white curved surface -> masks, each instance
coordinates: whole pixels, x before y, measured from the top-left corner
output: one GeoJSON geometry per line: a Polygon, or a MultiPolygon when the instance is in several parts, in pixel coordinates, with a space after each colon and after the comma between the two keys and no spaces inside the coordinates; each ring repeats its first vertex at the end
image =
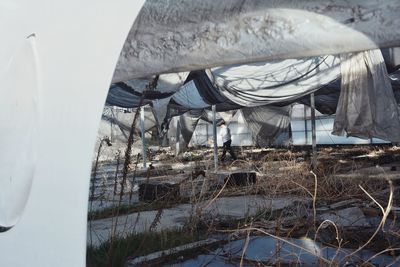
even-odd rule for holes
{"type": "Polygon", "coordinates": [[[43,0],[32,1],[24,0],[0,0],[0,34],[2,41],[0,52],[0,106],[1,110],[0,141],[0,175],[0,224],[14,227],[0,234],[0,266],[85,266],[87,205],[91,162],[97,130],[105,99],[117,60],[125,39],[143,2],[126,0],[117,1],[95,0],[84,1],[76,0],[61,1],[43,0]],[[21,48],[28,42],[27,37],[34,33],[36,53],[29,55],[29,49],[21,48]],[[7,186],[10,175],[15,182],[7,186]],[[35,162],[33,152],[38,156],[35,162]],[[35,66],[30,68],[33,59],[35,66]],[[37,85],[31,85],[36,79],[37,85]],[[6,187],[9,193],[4,193],[6,187]]]}
{"type": "Polygon", "coordinates": [[[0,113],[1,137],[2,152],[0,155],[0,161],[3,165],[0,169],[0,209],[0,226],[6,228],[12,227],[16,224],[22,213],[30,193],[31,184],[34,173],[34,168],[36,161],[34,154],[33,140],[37,127],[38,112],[37,108],[38,84],[37,63],[35,53],[35,35],[24,39],[15,51],[0,78],[2,85],[0,89],[1,94],[8,96],[0,99],[0,105],[2,109],[0,113]]]}
{"type": "MultiPolygon", "coordinates": [[[[96,135],[104,101],[118,57],[128,32],[144,1],[74,0],[63,1],[45,0],[0,0],[0,34],[2,41],[0,52],[0,81],[6,85],[0,89],[1,104],[6,103],[12,111],[18,112],[19,123],[28,123],[30,115],[22,115],[27,110],[36,112],[35,130],[26,135],[14,136],[0,125],[0,169],[6,170],[10,163],[6,155],[14,155],[15,161],[29,161],[33,159],[34,167],[30,190],[23,212],[12,213],[2,222],[8,225],[15,224],[11,229],[0,234],[0,266],[85,266],[86,222],[90,167],[96,135]],[[16,85],[25,83],[19,75],[8,76],[11,57],[33,32],[35,36],[35,61],[37,65],[34,72],[37,78],[37,93],[28,92],[27,109],[14,107],[10,99],[26,98],[25,87],[14,91],[16,85]],[[26,147],[31,146],[38,159],[35,163],[34,155],[22,156],[14,151],[22,139],[26,147]]],[[[369,4],[365,9],[366,18],[350,12],[346,1],[340,0],[346,8],[333,10],[331,16],[313,15],[313,10],[320,11],[326,9],[307,8],[303,10],[288,10],[282,15],[273,5],[271,12],[265,12],[268,7],[253,10],[226,22],[188,14],[189,19],[196,18],[195,23],[181,23],[186,20],[176,20],[175,11],[165,18],[171,30],[152,33],[151,27],[164,24],[159,19],[148,25],[139,25],[142,32],[148,31],[142,42],[135,42],[136,34],[133,30],[120,61],[120,76],[115,77],[116,81],[145,76],[149,74],[179,70],[200,69],[205,67],[261,60],[346,52],[399,44],[398,11],[400,7],[397,1],[387,1],[380,13],[376,13],[369,4]],[[181,28],[175,26],[174,22],[189,28],[181,33],[187,34],[187,49],[175,50],[181,28]],[[355,20],[354,29],[338,23],[348,18],[355,20]],[[203,37],[192,44],[193,33],[203,37]],[[387,29],[378,23],[380,18],[387,23],[387,29]],[[282,28],[287,33],[282,40],[279,35],[282,28]],[[315,31],[310,30],[310,21],[314,21],[315,31]],[[304,37],[299,50],[298,36],[304,37]],[[292,34],[289,25],[296,25],[292,34]],[[197,22],[203,21],[203,27],[198,27],[197,22]],[[200,48],[191,54],[192,47],[200,48]],[[279,22],[289,22],[288,27],[279,22]],[[327,34],[328,30],[333,30],[334,34],[327,34]],[[147,41],[151,44],[146,51],[147,41]],[[286,21],[290,14],[292,21],[286,21]],[[242,21],[246,22],[244,26],[240,27],[242,21]],[[232,31],[240,30],[236,35],[232,31]],[[130,53],[137,56],[128,57],[130,53]]],[[[176,6],[178,2],[171,1],[179,11],[189,7],[196,9],[198,5],[206,4],[203,15],[210,8],[219,6],[218,11],[224,11],[228,1],[188,1],[188,6],[176,6]]],[[[271,1],[277,3],[301,5],[308,1],[271,1]]],[[[24,176],[17,167],[7,172],[20,176],[24,176]]],[[[1,105],[1,112],[6,113],[10,110],[1,105]]],[[[224,18],[217,13],[212,12],[213,17],[224,18]]],[[[3,185],[8,176],[0,176],[3,185]]],[[[362,0],[356,0],[352,5],[360,4],[362,0]]],[[[381,1],[369,0],[370,5],[381,1]]],[[[267,1],[254,1],[258,3],[271,3],[267,1]]],[[[315,3],[327,1],[310,1],[315,3]]]]}

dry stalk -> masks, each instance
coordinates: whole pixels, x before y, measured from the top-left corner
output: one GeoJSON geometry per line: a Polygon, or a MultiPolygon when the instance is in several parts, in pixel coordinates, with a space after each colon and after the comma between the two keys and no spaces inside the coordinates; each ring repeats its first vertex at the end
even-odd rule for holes
{"type": "Polygon", "coordinates": [[[239,231],[254,231],[259,232],[273,238],[282,242],[290,245],[299,249],[307,252],[315,256],[322,261],[330,266],[332,263],[333,262],[323,257],[314,251],[296,244],[285,239],[267,232],[259,228],[250,227],[248,228],[242,229],[239,231]]]}
{"type": "Polygon", "coordinates": [[[322,227],[323,226],[327,224],[331,224],[335,229],[336,235],[336,239],[338,243],[338,246],[336,251],[334,255],[331,260],[332,262],[333,263],[341,248],[341,246],[343,239],[342,240],[339,236],[339,230],[337,226],[333,221],[329,220],[324,220],[318,227],[316,231],[314,239],[314,244],[316,241],[316,239],[320,230],[322,227]]]}
{"type": "Polygon", "coordinates": [[[387,203],[386,209],[381,206],[364,188],[360,185],[361,190],[381,209],[383,217],[382,218],[377,228],[370,238],[361,246],[357,249],[345,257],[343,260],[348,258],[357,253],[363,249],[373,240],[380,230],[384,231],[383,227],[389,214],[392,207],[393,201],[393,197],[394,189],[393,184],[391,180],[388,180],[388,181],[390,188],[390,192],[388,200],[388,205],[387,203]]]}
{"type": "MultiPolygon", "coordinates": [[[[387,249],[386,249],[380,252],[375,254],[365,261],[367,263],[371,261],[373,259],[380,255],[388,252],[399,251],[400,249],[400,248],[389,248],[387,249]]],[[[396,263],[395,261],[390,264],[386,266],[388,267],[392,266],[394,266],[392,265],[396,263]]],[[[364,262],[363,264],[360,265],[363,266],[364,262]]]]}
{"type": "MultiPolygon", "coordinates": [[[[101,152],[102,147],[104,142],[106,142],[106,139],[109,137],[104,137],[104,138],[100,140],[100,142],[97,153],[95,164],[93,170],[93,174],[91,186],[90,203],[90,207],[89,211],[92,212],[95,189],[95,182],[97,174],[99,160],[101,152]]],[[[92,232],[92,219],[90,219],[89,222],[89,228],[90,236],[89,234],[90,242],[90,246],[93,247],[92,232]]]]}
{"type": "Polygon", "coordinates": [[[149,230],[150,232],[155,230],[161,219],[163,211],[162,207],[161,209],[158,210],[156,215],[154,219],[149,228],[149,230]]]}
{"type": "Polygon", "coordinates": [[[318,182],[317,175],[312,171],[310,171],[311,175],[312,173],[314,177],[314,187],[313,204],[313,214],[314,218],[313,219],[314,225],[314,229],[316,229],[316,204],[317,194],[318,182]]]}
{"type": "MultiPolygon", "coordinates": [[[[124,185],[126,182],[128,172],[131,161],[131,151],[133,143],[136,121],[140,113],[140,109],[138,108],[133,119],[130,130],[127,145],[125,152],[125,158],[123,166],[121,186],[120,194],[117,209],[115,216],[115,222],[113,219],[113,222],[110,240],[111,240],[110,244],[110,248],[108,252],[108,261],[109,259],[108,265],[111,266],[112,264],[112,260],[114,253],[114,246],[113,246],[115,235],[116,237],[116,231],[118,223],[120,207],[122,202],[122,200],[124,193],[124,185]]],[[[139,106],[141,106],[143,99],[144,93],[140,99],[139,106]]],[[[126,228],[126,221],[125,226],[126,228]]]]}
{"type": "Polygon", "coordinates": [[[117,189],[118,177],[120,161],[120,151],[118,151],[116,156],[117,160],[117,164],[115,173],[114,182],[113,199],[114,201],[114,198],[117,193],[117,189]]]}
{"type": "Polygon", "coordinates": [[[312,199],[314,196],[308,189],[299,183],[298,183],[294,181],[289,181],[292,183],[293,183],[301,188],[311,196],[312,199]]]}
{"type": "Polygon", "coordinates": [[[229,181],[229,179],[227,179],[224,184],[223,186],[218,192],[215,197],[210,200],[204,207],[199,210],[202,210],[207,209],[219,196],[222,193],[226,186],[229,181]]]}
{"type": "MultiPolygon", "coordinates": [[[[247,250],[249,244],[250,236],[250,231],[247,231],[247,234],[244,246],[242,251],[240,263],[240,267],[244,266],[243,265],[243,261],[245,253],[247,250]]],[[[252,227],[251,225],[250,227],[252,227]]]]}
{"type": "Polygon", "coordinates": [[[137,158],[135,164],[133,175],[132,182],[132,184],[129,196],[129,201],[131,204],[133,194],[134,184],[136,177],[137,166],[139,161],[139,155],[138,153],[137,158]]]}

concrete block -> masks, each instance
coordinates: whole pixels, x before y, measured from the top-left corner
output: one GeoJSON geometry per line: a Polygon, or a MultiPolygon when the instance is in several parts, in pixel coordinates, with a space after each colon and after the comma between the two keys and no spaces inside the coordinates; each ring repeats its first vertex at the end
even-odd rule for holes
{"type": "Polygon", "coordinates": [[[139,201],[152,201],[156,200],[165,199],[178,198],[180,195],[180,188],[179,184],[169,183],[163,183],[159,182],[161,183],[146,183],[140,184],[139,189],[139,201]]]}

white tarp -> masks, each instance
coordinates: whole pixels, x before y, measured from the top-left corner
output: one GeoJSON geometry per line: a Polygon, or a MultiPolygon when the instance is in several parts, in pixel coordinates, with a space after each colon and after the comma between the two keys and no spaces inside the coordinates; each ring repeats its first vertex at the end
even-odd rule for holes
{"type": "MultiPolygon", "coordinates": [[[[189,72],[178,72],[180,73],[175,73],[161,74],[157,79],[157,91],[165,93],[169,92],[173,92],[177,91],[184,82],[189,74],[189,72]]],[[[155,76],[152,76],[148,78],[135,79],[126,81],[124,82],[139,92],[142,92],[148,89],[148,85],[155,79],[155,76]]]]}
{"type": "Polygon", "coordinates": [[[267,105],[268,106],[263,106],[248,108],[244,108],[241,110],[244,118],[248,126],[252,133],[254,138],[259,146],[265,147],[273,144],[278,137],[281,136],[281,139],[287,139],[285,140],[280,140],[279,144],[287,141],[290,137],[289,130],[290,132],[290,120],[292,107],[290,105],[282,107],[278,107],[267,105]]]}
{"type": "Polygon", "coordinates": [[[340,135],[349,135],[364,138],[368,138],[375,137],[394,142],[400,142],[400,115],[399,108],[396,102],[381,52],[378,50],[371,50],[371,51],[342,55],[342,62],[341,67],[342,71],[341,88],[341,92],[337,108],[333,134],[340,135]]]}
{"type": "Polygon", "coordinates": [[[148,78],[143,78],[130,80],[114,84],[111,85],[106,101],[106,105],[117,106],[127,108],[131,108],[138,107],[140,103],[147,104],[155,98],[159,97],[159,99],[168,97],[178,90],[183,84],[188,76],[189,72],[177,73],[163,74],[158,76],[152,76],[148,78]],[[156,91],[151,88],[154,92],[148,92],[150,89],[150,85],[156,87],[156,91]],[[144,96],[142,95],[146,92],[144,96]]]}
{"type": "Polygon", "coordinates": [[[190,109],[200,109],[205,108],[210,106],[210,104],[206,103],[201,96],[198,89],[193,81],[190,81],[182,86],[173,96],[172,99],[177,103],[183,107],[190,109]]]}
{"type": "Polygon", "coordinates": [[[336,56],[324,56],[301,59],[291,59],[279,61],[264,62],[233,66],[214,68],[207,72],[214,84],[227,98],[236,103],[243,106],[257,106],[286,101],[292,101],[305,95],[315,91],[340,77],[340,58],[336,56]]]}

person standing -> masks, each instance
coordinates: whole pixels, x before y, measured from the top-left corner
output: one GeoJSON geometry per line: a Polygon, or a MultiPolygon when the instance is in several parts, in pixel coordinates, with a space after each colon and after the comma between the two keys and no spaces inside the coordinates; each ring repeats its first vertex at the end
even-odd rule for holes
{"type": "Polygon", "coordinates": [[[221,157],[221,161],[222,163],[225,159],[226,155],[226,151],[228,150],[233,160],[236,160],[237,158],[231,146],[231,142],[232,142],[231,138],[230,129],[226,126],[225,122],[222,122],[220,125],[221,129],[220,130],[220,134],[222,138],[223,144],[223,152],[221,157]]]}

